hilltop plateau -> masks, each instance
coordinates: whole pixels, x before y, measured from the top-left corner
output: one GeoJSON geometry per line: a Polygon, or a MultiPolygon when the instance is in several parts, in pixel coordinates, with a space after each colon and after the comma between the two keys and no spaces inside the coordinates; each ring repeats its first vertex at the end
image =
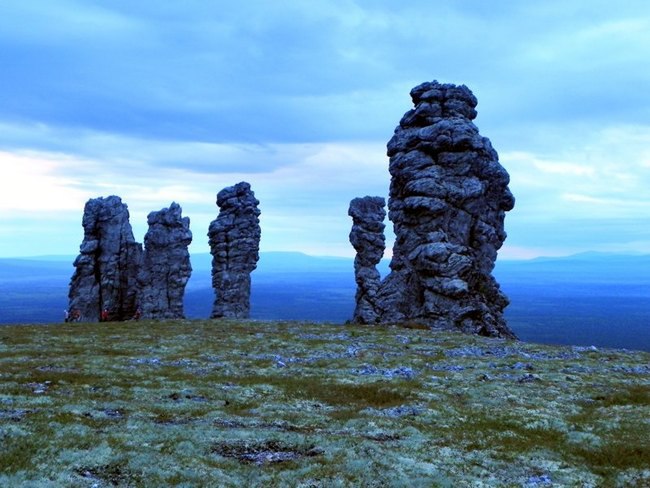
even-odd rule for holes
{"type": "Polygon", "coordinates": [[[1,486],[255,486],[491,486],[650,486],[650,353],[590,347],[549,346],[422,329],[419,325],[368,327],[280,321],[273,322],[220,320],[4,326],[0,330],[0,477],[1,486]]]}

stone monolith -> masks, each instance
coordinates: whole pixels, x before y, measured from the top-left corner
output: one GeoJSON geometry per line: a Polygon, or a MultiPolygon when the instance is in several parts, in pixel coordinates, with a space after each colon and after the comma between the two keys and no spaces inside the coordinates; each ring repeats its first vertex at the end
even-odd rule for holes
{"type": "Polygon", "coordinates": [[[129,219],[128,207],[116,195],[103,198],[90,199],[85,205],[82,223],[84,230],[84,237],[80,249],[80,253],[74,262],[75,271],[71,279],[69,293],[69,310],[72,315],[78,314],[78,320],[87,321],[99,321],[103,310],[107,311],[109,320],[124,320],[132,318],[137,308],[137,277],[142,258],[142,246],[135,241],[129,219]]]}
{"type": "Polygon", "coordinates": [[[140,292],[138,300],[142,318],[161,319],[175,319],[184,318],[184,311],[183,302],[186,285],[191,275],[192,270],[188,248],[192,240],[192,234],[190,230],[190,221],[188,217],[182,217],[182,209],[175,201],[169,208],[165,208],[159,211],[151,212],[148,216],[148,231],[145,236],[142,266],[138,277],[140,292]]]}
{"type": "Polygon", "coordinates": [[[437,328],[454,329],[487,336],[515,337],[502,315],[508,301],[492,275],[498,251],[505,239],[504,222],[505,213],[514,207],[514,198],[508,188],[509,178],[489,140],[481,135],[472,121],[476,116],[477,99],[467,87],[433,82],[418,85],[410,92],[415,107],[404,115],[387,146],[391,178],[388,207],[395,234],[391,272],[382,283],[377,298],[380,322],[418,321],[437,328]]]}
{"type": "Polygon", "coordinates": [[[348,214],[353,220],[353,225],[349,237],[351,243],[357,252],[354,263],[355,280],[357,285],[357,289],[355,299],[356,305],[352,321],[356,323],[372,324],[380,321],[379,305],[377,301],[381,280],[380,274],[376,267],[382,258],[385,250],[384,220],[386,216],[385,205],[385,198],[367,196],[353,199],[350,204],[348,214]]]}
{"type": "Polygon", "coordinates": [[[211,318],[247,318],[250,314],[251,273],[256,269],[259,258],[259,245],[261,234],[259,219],[260,211],[258,207],[259,203],[248,182],[241,182],[233,186],[225,188],[217,194],[217,205],[220,209],[218,217],[210,225],[208,234],[212,257],[212,282],[215,293],[215,298],[211,318]]]}

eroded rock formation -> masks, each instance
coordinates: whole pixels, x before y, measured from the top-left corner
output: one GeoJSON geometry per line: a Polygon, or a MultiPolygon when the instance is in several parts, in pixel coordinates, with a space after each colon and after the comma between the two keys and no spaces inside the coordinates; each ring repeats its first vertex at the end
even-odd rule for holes
{"type": "Polygon", "coordinates": [[[69,299],[69,310],[73,313],[79,312],[78,319],[84,321],[98,321],[105,309],[108,313],[108,320],[122,320],[129,319],[134,315],[137,305],[137,276],[142,257],[142,246],[135,241],[129,219],[128,207],[116,195],[105,198],[90,199],[85,205],[82,223],[84,230],[84,238],[80,248],[80,253],[74,262],[75,270],[70,282],[69,299]]]}
{"type": "Polygon", "coordinates": [[[356,299],[356,306],[353,317],[353,322],[370,324],[380,321],[379,306],[377,302],[379,289],[381,285],[381,278],[376,266],[382,258],[385,249],[384,222],[386,215],[384,197],[367,197],[353,199],[350,204],[348,214],[353,220],[353,225],[349,237],[351,243],[357,252],[354,263],[355,279],[357,284],[356,299]]]}
{"type": "Polygon", "coordinates": [[[498,250],[505,240],[504,221],[505,212],[513,209],[514,199],[508,188],[509,175],[499,163],[497,154],[488,139],[481,136],[472,121],[476,116],[477,100],[467,87],[435,82],[418,85],[410,92],[415,108],[405,114],[387,146],[391,179],[388,207],[396,238],[391,265],[391,272],[381,285],[378,295],[376,312],[381,322],[420,321],[432,326],[491,336],[515,337],[502,316],[508,301],[492,275],[498,250]]]}
{"type": "Polygon", "coordinates": [[[144,239],[145,246],[142,265],[138,278],[140,288],[139,301],[142,317],[156,319],[169,319],[184,318],[183,300],[186,285],[192,272],[188,247],[192,240],[192,234],[189,228],[190,222],[189,217],[182,217],[182,209],[175,201],[170,207],[148,214],[148,221],[149,228],[144,239]]]}
{"type": "Polygon", "coordinates": [[[216,294],[211,318],[247,318],[250,313],[251,272],[256,269],[259,258],[259,245],[261,234],[259,222],[260,211],[258,207],[259,203],[247,182],[242,182],[230,187],[225,188],[217,194],[217,204],[220,209],[218,217],[210,225],[208,234],[212,257],[212,283],[216,294]]]}

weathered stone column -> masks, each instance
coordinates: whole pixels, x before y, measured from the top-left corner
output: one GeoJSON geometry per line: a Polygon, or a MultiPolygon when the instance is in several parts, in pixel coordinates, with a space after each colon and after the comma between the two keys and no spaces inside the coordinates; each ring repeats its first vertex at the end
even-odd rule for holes
{"type": "Polygon", "coordinates": [[[450,329],[489,336],[516,337],[507,325],[503,313],[508,301],[492,274],[498,251],[506,237],[504,226],[505,213],[514,207],[514,198],[508,187],[509,175],[499,163],[497,154],[488,139],[481,136],[472,121],[476,116],[477,101],[468,87],[434,82],[418,85],[410,92],[415,108],[404,115],[387,146],[391,179],[388,204],[389,218],[393,223],[395,238],[390,274],[382,282],[372,301],[357,299],[357,307],[363,305],[364,314],[370,318],[377,314],[379,322],[419,321],[431,327],[450,329]]]}
{"type": "Polygon", "coordinates": [[[259,258],[259,245],[261,234],[259,222],[260,211],[258,207],[259,203],[247,182],[242,182],[230,187],[225,188],[217,194],[217,204],[220,209],[218,217],[210,225],[208,234],[212,257],[212,284],[216,294],[211,318],[248,318],[250,313],[251,272],[256,269],[259,258]]]}
{"type": "Polygon", "coordinates": [[[415,108],[405,114],[387,146],[391,179],[388,217],[393,222],[396,238],[391,265],[391,273],[382,287],[383,321],[414,319],[423,321],[433,327],[449,328],[489,336],[515,337],[502,316],[508,302],[492,275],[497,253],[506,238],[504,227],[505,212],[514,208],[514,198],[508,188],[509,175],[499,163],[497,154],[488,139],[481,136],[472,121],[476,116],[477,100],[467,87],[435,82],[418,85],[410,92],[415,108]]]}
{"type": "Polygon", "coordinates": [[[71,314],[79,313],[79,321],[96,321],[100,320],[102,310],[107,310],[109,320],[123,320],[130,319],[136,311],[137,291],[137,277],[142,258],[142,246],[135,241],[129,219],[128,207],[116,195],[105,198],[90,199],[85,205],[83,218],[84,238],[80,248],[80,253],[74,263],[75,271],[71,279],[69,293],[69,310],[71,314]]]}
{"type": "Polygon", "coordinates": [[[173,319],[184,318],[184,310],[183,303],[185,288],[192,271],[188,247],[192,240],[192,234],[189,228],[190,222],[189,217],[182,217],[182,209],[175,201],[170,207],[148,214],[148,221],[149,228],[144,240],[145,247],[142,266],[138,278],[140,287],[139,302],[142,317],[154,319],[173,319]]]}
{"type": "Polygon", "coordinates": [[[353,199],[350,204],[348,214],[353,220],[353,225],[349,237],[351,243],[357,252],[354,263],[355,278],[357,289],[355,298],[356,306],[352,321],[356,323],[367,324],[377,323],[380,319],[381,310],[377,301],[377,296],[381,283],[381,278],[376,266],[382,258],[385,249],[384,222],[386,215],[384,197],[367,197],[353,199]]]}

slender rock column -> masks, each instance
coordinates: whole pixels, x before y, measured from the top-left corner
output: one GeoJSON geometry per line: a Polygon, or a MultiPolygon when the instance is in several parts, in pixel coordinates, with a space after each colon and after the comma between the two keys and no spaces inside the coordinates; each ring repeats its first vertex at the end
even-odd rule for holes
{"type": "Polygon", "coordinates": [[[230,187],[225,188],[217,194],[217,205],[220,209],[218,217],[210,225],[208,234],[212,257],[212,283],[216,295],[211,318],[247,318],[250,314],[251,273],[256,269],[259,258],[259,245],[261,234],[259,222],[260,211],[258,207],[259,203],[247,182],[242,182],[230,187]]]}
{"type": "Polygon", "coordinates": [[[173,319],[184,318],[184,310],[183,303],[185,288],[192,271],[188,247],[192,240],[192,234],[189,228],[190,222],[189,217],[182,217],[182,209],[175,201],[170,207],[148,214],[148,221],[149,228],[144,240],[145,247],[142,266],[138,279],[140,287],[139,304],[142,317],[154,319],[173,319]]]}
{"type": "Polygon", "coordinates": [[[377,323],[380,319],[380,306],[377,302],[377,296],[381,283],[381,278],[376,266],[382,258],[385,249],[384,222],[386,215],[384,197],[367,197],[353,199],[350,204],[348,214],[353,220],[353,225],[349,237],[351,243],[357,252],[354,263],[355,279],[357,286],[355,301],[356,305],[352,321],[356,323],[367,324],[377,323]]]}

